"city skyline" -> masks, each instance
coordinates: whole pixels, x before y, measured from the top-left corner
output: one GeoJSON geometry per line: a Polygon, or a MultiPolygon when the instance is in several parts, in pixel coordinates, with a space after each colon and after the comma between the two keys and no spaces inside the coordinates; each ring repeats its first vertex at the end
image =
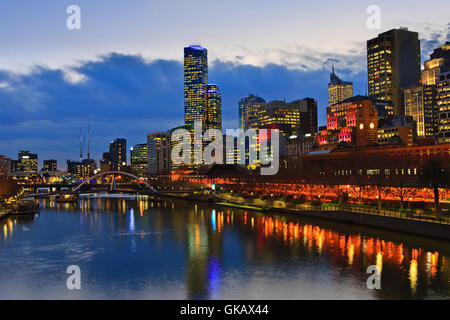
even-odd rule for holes
{"type": "MultiPolygon", "coordinates": [[[[66,168],[62,165],[65,163],[67,159],[72,159],[70,158],[59,158],[55,156],[54,157],[54,152],[44,156],[40,156],[39,159],[38,167],[41,168],[41,163],[43,168],[43,163],[44,159],[52,159],[56,158],[58,161],[58,169],[61,170],[66,168]]],[[[339,72],[335,70],[334,63],[331,64],[331,69],[329,73],[332,76],[336,76],[335,73],[341,74],[339,72]]],[[[137,140],[129,144],[130,146],[133,145],[137,145],[141,143],[141,142],[146,139],[142,139],[142,135],[138,135],[140,136],[137,140]]],[[[230,123],[234,123],[239,122],[239,117],[237,117],[230,121],[231,120],[225,120],[225,123],[229,124],[230,123]]],[[[94,156],[85,158],[85,159],[89,159],[100,160],[102,156],[94,154],[94,156]]],[[[319,126],[322,126],[326,124],[326,120],[325,120],[321,117],[319,117],[319,126]]],[[[110,140],[114,140],[118,137],[124,137],[128,140],[129,138],[122,134],[118,133],[119,134],[114,137],[110,138],[110,140]]],[[[324,110],[326,113],[326,107],[322,108],[320,104],[318,108],[318,112],[319,116],[324,110]]],[[[126,59],[130,57],[128,57],[117,55],[113,55],[112,57],[119,59],[126,59]]],[[[169,128],[163,126],[163,130],[159,130],[161,131],[168,131],[174,127],[178,126],[177,125],[169,128]]],[[[96,147],[95,147],[95,142],[91,145],[91,151],[92,149],[96,150],[99,150],[98,146],[96,147]],[[93,144],[94,146],[93,148],[92,146],[93,144]]],[[[206,73],[208,73],[208,63],[206,58],[206,73]]],[[[234,108],[237,113],[239,113],[239,106],[238,106],[234,108]]],[[[40,154],[40,152],[39,151],[31,150],[31,152],[34,152],[40,154]]],[[[18,148],[22,150],[27,150],[31,148],[18,148]]],[[[103,139],[100,144],[104,144],[106,143],[103,139]]],[[[354,92],[354,95],[357,96],[359,92],[354,92]]],[[[104,150],[100,150],[100,152],[96,152],[102,154],[104,150]]],[[[321,90],[323,85],[324,86],[326,85],[324,84],[320,86],[321,90]]],[[[367,72],[366,74],[362,73],[364,75],[362,76],[367,76],[367,72]]],[[[196,47],[198,45],[191,45],[192,48],[192,46],[196,47]]],[[[280,99],[275,99],[271,101],[275,101],[280,99]]],[[[234,126],[236,127],[231,127],[234,128],[238,128],[238,126],[234,126]]],[[[422,65],[425,61],[421,61],[422,65]]],[[[8,153],[4,152],[6,153],[4,154],[8,156],[8,153]]],[[[14,159],[14,155],[10,157],[14,159]]],[[[177,113],[178,118],[180,117],[179,113],[178,115],[177,113]]],[[[99,138],[97,135],[97,140],[99,140],[99,138]]],[[[366,87],[366,92],[364,93],[367,93],[367,89],[366,87]]],[[[286,100],[286,97],[284,97],[284,100],[286,100]]],[[[127,150],[127,154],[129,151],[131,150],[127,150]]],[[[77,157],[73,157],[74,160],[77,157]]],[[[17,154],[17,149],[15,151],[17,154]]],[[[179,124],[180,122],[176,123],[179,124]]],[[[324,93],[327,94],[327,92],[324,93]]],[[[363,95],[362,92],[361,95],[363,95]]],[[[186,51],[186,46],[185,49],[186,51]]],[[[225,126],[224,129],[226,128],[225,126]]]]}
{"type": "MultiPolygon", "coordinates": [[[[354,95],[364,95],[367,90],[365,51],[365,42],[392,27],[406,26],[418,32],[422,45],[422,63],[432,49],[450,39],[447,25],[441,23],[433,24],[441,18],[434,16],[433,23],[423,24],[417,14],[413,14],[408,24],[401,17],[394,22],[389,17],[392,13],[383,11],[382,30],[369,30],[364,25],[367,15],[363,9],[358,15],[363,30],[355,34],[340,33],[333,38],[332,45],[337,42],[348,50],[344,55],[337,45],[334,50],[324,51],[307,50],[297,47],[291,52],[293,45],[278,46],[287,56],[297,54],[305,61],[294,62],[275,54],[257,54],[267,61],[254,61],[254,52],[248,51],[236,60],[223,56],[226,51],[221,45],[210,41],[208,36],[181,43],[176,41],[177,51],[171,50],[175,44],[170,39],[152,48],[165,54],[150,55],[145,47],[130,53],[123,50],[123,44],[119,41],[114,49],[99,46],[101,52],[78,55],[77,59],[71,58],[69,54],[64,54],[65,62],[52,64],[45,61],[52,55],[36,55],[33,63],[25,63],[26,58],[21,59],[28,67],[17,67],[4,55],[0,61],[0,103],[3,115],[0,144],[3,154],[14,158],[20,148],[40,154],[40,159],[56,158],[60,164],[69,158],[76,159],[78,152],[78,129],[92,122],[92,157],[99,160],[108,142],[118,137],[126,137],[130,145],[144,143],[146,134],[155,131],[164,131],[183,124],[182,70],[183,66],[180,48],[197,41],[207,48],[211,57],[209,67],[210,78],[219,85],[222,96],[223,128],[238,128],[238,117],[237,102],[250,93],[254,93],[268,100],[293,100],[311,97],[318,101],[318,112],[319,126],[326,125],[327,83],[333,60],[338,77],[354,82],[354,95]]],[[[83,48],[86,35],[82,26],[76,42],[83,48]]],[[[85,12],[92,8],[81,3],[81,7],[85,12]]],[[[11,11],[12,16],[20,14],[20,9],[11,11]]],[[[324,35],[319,31],[316,38],[324,40],[324,35]]],[[[235,46],[236,54],[241,53],[240,46],[235,46]]],[[[93,27],[86,18],[90,33],[93,27]]],[[[294,38],[290,38],[293,44],[298,41],[294,38]]],[[[380,2],[381,9],[386,8],[380,2]]],[[[70,39],[74,33],[68,33],[70,39]]],[[[63,42],[62,49],[67,50],[63,42]]]]}

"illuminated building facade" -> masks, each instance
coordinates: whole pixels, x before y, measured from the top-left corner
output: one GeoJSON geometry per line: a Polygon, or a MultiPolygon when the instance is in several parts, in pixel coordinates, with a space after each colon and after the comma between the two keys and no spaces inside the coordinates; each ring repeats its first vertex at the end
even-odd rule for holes
{"type": "Polygon", "coordinates": [[[438,128],[437,126],[438,122],[438,115],[435,97],[436,97],[436,87],[433,85],[420,85],[405,89],[404,93],[405,109],[405,115],[410,116],[417,122],[417,136],[422,138],[429,137],[436,137],[438,128]]]}
{"type": "Polygon", "coordinates": [[[250,127],[249,119],[257,118],[261,111],[264,107],[266,103],[264,99],[253,94],[249,94],[249,96],[240,100],[239,103],[239,125],[240,129],[244,131],[250,127]]]}
{"type": "Polygon", "coordinates": [[[356,134],[359,126],[364,123],[364,126],[359,135],[370,132],[372,134],[375,132],[375,139],[371,134],[371,142],[365,140],[369,137],[362,139],[369,144],[376,140],[376,132],[378,120],[387,119],[393,117],[393,108],[390,102],[381,100],[377,100],[364,96],[357,96],[344,100],[339,103],[327,107],[327,125],[326,130],[322,130],[317,137],[318,144],[322,146],[329,145],[336,145],[341,142],[353,144],[357,143],[356,138],[356,134]],[[371,123],[375,126],[375,131],[369,128],[371,123]],[[371,117],[367,119],[363,118],[367,115],[371,117]],[[361,111],[364,107],[365,111],[361,111]],[[367,124],[363,122],[369,121],[367,124]]]}
{"type": "Polygon", "coordinates": [[[217,129],[222,131],[222,114],[221,97],[221,93],[217,85],[213,84],[208,84],[203,86],[203,98],[204,114],[203,125],[205,130],[210,129],[217,129]]]}
{"type": "Polygon", "coordinates": [[[413,120],[413,117],[409,116],[400,116],[398,117],[394,117],[390,119],[380,121],[378,128],[378,145],[393,144],[400,144],[406,146],[411,146],[416,143],[417,136],[416,121],[413,120]]]}
{"type": "Polygon", "coordinates": [[[157,132],[148,135],[147,139],[148,157],[148,171],[150,175],[154,175],[168,173],[170,169],[170,132],[157,132]]]}
{"type": "Polygon", "coordinates": [[[67,172],[75,177],[75,178],[84,180],[89,178],[95,175],[97,168],[97,164],[95,160],[91,159],[82,159],[84,160],[75,161],[67,160],[67,172]]]}
{"type": "Polygon", "coordinates": [[[361,107],[357,109],[355,114],[356,124],[356,147],[365,147],[369,146],[376,145],[378,141],[378,114],[371,101],[368,100],[361,102],[361,107]]]}
{"type": "Polygon", "coordinates": [[[28,151],[19,151],[16,171],[19,172],[23,172],[28,173],[37,172],[38,170],[38,155],[36,154],[31,153],[28,151]]]}
{"type": "Polygon", "coordinates": [[[450,143],[450,72],[446,72],[439,75],[438,80],[436,87],[436,101],[439,120],[438,129],[438,138],[439,142],[444,143],[450,143]]]}
{"type": "Polygon", "coordinates": [[[111,170],[114,171],[121,171],[127,164],[127,152],[126,139],[122,138],[118,138],[111,142],[109,146],[109,152],[111,164],[111,170]]]}
{"type": "Polygon", "coordinates": [[[44,160],[43,162],[43,166],[42,171],[47,172],[56,172],[57,170],[57,160],[49,159],[51,160],[44,160]]]}
{"type": "Polygon", "coordinates": [[[317,101],[311,98],[304,98],[306,99],[293,101],[288,103],[284,101],[273,101],[266,104],[256,112],[255,117],[248,119],[250,128],[257,129],[270,128],[279,130],[281,134],[286,137],[297,136],[302,136],[306,134],[313,134],[317,133],[317,101]]]}
{"type": "Polygon", "coordinates": [[[330,75],[330,82],[328,85],[328,104],[329,106],[337,103],[349,98],[353,96],[353,83],[341,80],[335,73],[333,65],[332,69],[332,73],[330,75]]]}
{"type": "Polygon", "coordinates": [[[382,184],[392,186],[399,184],[403,186],[407,185],[414,186],[418,185],[418,177],[422,168],[426,165],[428,160],[433,159],[439,160],[443,165],[446,170],[449,170],[450,158],[450,144],[443,144],[439,145],[415,146],[406,147],[401,145],[395,145],[377,146],[364,148],[334,149],[332,151],[320,152],[313,152],[302,157],[305,174],[309,175],[313,180],[320,176],[327,180],[329,183],[350,184],[357,182],[361,184],[382,184]]]}
{"type": "Polygon", "coordinates": [[[392,102],[394,109],[394,115],[398,115],[403,114],[404,110],[403,94],[402,90],[408,87],[418,85],[420,80],[421,59],[420,56],[420,43],[417,32],[412,32],[402,27],[402,29],[394,29],[380,34],[375,38],[367,41],[368,89],[369,87],[369,96],[373,98],[392,102]]]}
{"type": "Polygon", "coordinates": [[[447,43],[436,49],[433,52],[430,56],[430,60],[426,61],[424,64],[424,69],[422,72],[421,81],[422,85],[436,85],[438,81],[439,74],[450,71],[450,42],[447,43]]]}
{"type": "Polygon", "coordinates": [[[208,71],[207,50],[200,46],[196,45],[192,45],[184,48],[184,93],[185,115],[185,125],[193,127],[195,121],[204,121],[204,100],[203,95],[204,87],[208,82],[208,71]]]}
{"type": "Polygon", "coordinates": [[[133,174],[139,177],[143,177],[143,176],[148,174],[148,145],[146,144],[138,144],[136,145],[130,149],[131,170],[133,174]]]}

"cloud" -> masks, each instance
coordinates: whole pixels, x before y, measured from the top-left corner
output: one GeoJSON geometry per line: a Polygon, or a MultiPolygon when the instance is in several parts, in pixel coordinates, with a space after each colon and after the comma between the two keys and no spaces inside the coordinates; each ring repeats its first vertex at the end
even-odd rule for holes
{"type": "MultiPolygon", "coordinates": [[[[127,138],[129,146],[146,141],[147,134],[156,131],[167,130],[182,124],[184,117],[183,86],[183,66],[181,62],[169,60],[158,60],[146,61],[142,56],[113,53],[89,61],[80,62],[77,66],[63,69],[53,69],[43,66],[37,66],[25,74],[0,71],[0,143],[0,152],[15,158],[18,150],[28,149],[39,154],[40,162],[47,158],[57,158],[62,169],[66,159],[79,157],[79,127],[85,132],[88,122],[91,127],[91,152],[98,161],[112,139],[119,137],[127,138]]],[[[316,57],[319,68],[292,68],[286,65],[270,64],[259,66],[215,60],[209,66],[209,80],[218,84],[222,92],[224,125],[228,128],[238,128],[238,101],[250,93],[257,93],[267,100],[284,99],[291,100],[312,97],[319,101],[319,118],[321,123],[325,123],[325,109],[327,102],[327,85],[329,78],[329,63],[325,57],[316,57]]],[[[365,80],[364,72],[357,72],[340,57],[332,57],[337,60],[337,72],[343,79],[355,81],[356,94],[362,93],[365,80]]]]}

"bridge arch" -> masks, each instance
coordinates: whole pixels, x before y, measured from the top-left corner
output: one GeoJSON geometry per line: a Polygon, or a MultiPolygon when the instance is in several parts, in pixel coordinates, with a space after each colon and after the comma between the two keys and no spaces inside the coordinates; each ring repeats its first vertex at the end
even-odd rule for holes
{"type": "Polygon", "coordinates": [[[72,190],[75,192],[79,190],[83,185],[87,184],[90,180],[109,175],[124,175],[132,178],[141,182],[147,186],[151,191],[155,193],[157,192],[152,186],[142,179],[130,173],[118,171],[107,171],[109,172],[104,172],[96,174],[90,177],[72,190]]]}

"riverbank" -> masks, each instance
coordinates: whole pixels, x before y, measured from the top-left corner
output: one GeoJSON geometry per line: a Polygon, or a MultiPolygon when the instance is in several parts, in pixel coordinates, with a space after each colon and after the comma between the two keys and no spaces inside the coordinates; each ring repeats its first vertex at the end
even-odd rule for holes
{"type": "Polygon", "coordinates": [[[234,207],[238,209],[280,213],[305,216],[315,218],[360,225],[368,227],[380,228],[388,230],[401,232],[438,239],[450,241],[450,223],[446,220],[442,220],[433,221],[426,217],[415,217],[400,213],[385,211],[373,211],[358,209],[347,207],[325,207],[302,205],[298,205],[294,208],[289,208],[282,204],[274,202],[275,206],[265,206],[268,204],[254,200],[252,204],[234,202],[222,196],[200,195],[187,195],[168,194],[160,196],[165,196],[187,200],[208,202],[229,207],[234,207]]]}

